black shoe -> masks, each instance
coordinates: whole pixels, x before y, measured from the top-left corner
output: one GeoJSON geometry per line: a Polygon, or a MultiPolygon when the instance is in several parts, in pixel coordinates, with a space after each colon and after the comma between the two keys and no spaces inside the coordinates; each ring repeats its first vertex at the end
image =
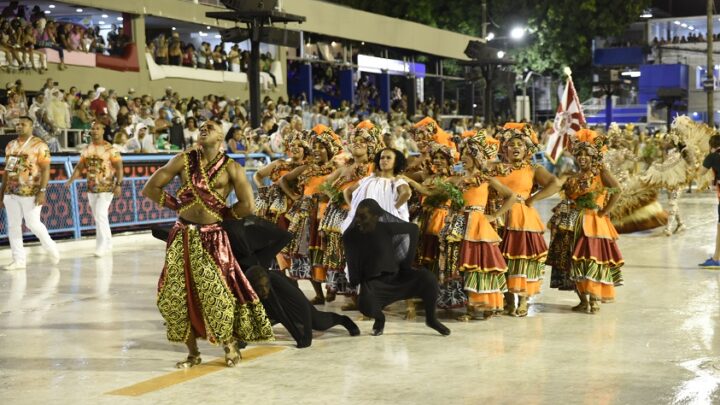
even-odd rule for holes
{"type": "Polygon", "coordinates": [[[426,324],[427,326],[435,330],[442,335],[447,336],[451,334],[451,330],[441,323],[439,321],[435,320],[436,321],[428,322],[426,324]]]}
{"type": "Polygon", "coordinates": [[[384,330],[382,329],[376,329],[374,328],[371,333],[372,336],[379,336],[383,334],[384,332],[384,330]]]}
{"type": "Polygon", "coordinates": [[[350,335],[351,336],[356,336],[360,335],[361,332],[359,328],[349,317],[345,316],[343,316],[343,320],[342,325],[346,328],[350,335]]]}

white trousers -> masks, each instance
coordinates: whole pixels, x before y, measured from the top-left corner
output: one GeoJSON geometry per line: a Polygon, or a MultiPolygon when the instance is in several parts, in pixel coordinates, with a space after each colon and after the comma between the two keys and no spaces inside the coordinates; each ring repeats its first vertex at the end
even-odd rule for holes
{"type": "Polygon", "coordinates": [[[113,194],[109,192],[95,193],[88,192],[89,205],[96,225],[96,251],[102,251],[111,249],[112,247],[111,237],[112,237],[108,216],[109,208],[113,199],[113,194]]]}
{"type": "Polygon", "coordinates": [[[26,256],[23,243],[22,230],[22,223],[24,218],[26,227],[40,240],[41,244],[45,250],[52,254],[57,254],[57,247],[55,242],[51,238],[47,229],[40,219],[42,206],[35,205],[35,196],[26,197],[6,194],[3,200],[7,214],[8,230],[8,234],[13,260],[15,262],[26,263],[26,256]]]}

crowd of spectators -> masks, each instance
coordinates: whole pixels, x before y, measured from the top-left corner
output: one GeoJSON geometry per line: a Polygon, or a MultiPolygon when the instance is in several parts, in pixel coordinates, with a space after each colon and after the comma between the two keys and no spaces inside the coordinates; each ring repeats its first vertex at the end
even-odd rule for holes
{"type": "MultiPolygon", "coordinates": [[[[173,32],[168,38],[163,32],[147,44],[146,51],[152,55],[155,62],[160,65],[170,65],[215,70],[237,72],[248,72],[250,61],[250,52],[246,50],[241,50],[238,44],[232,45],[229,51],[225,52],[225,43],[220,43],[212,47],[210,43],[203,41],[198,49],[191,43],[183,43],[178,32],[173,32]]],[[[260,71],[270,73],[273,60],[272,54],[269,52],[260,54],[260,71]]]]}
{"type": "MultiPolygon", "coordinates": [[[[671,37],[661,37],[663,38],[654,37],[652,43],[653,46],[659,46],[672,44],[691,43],[704,43],[708,40],[702,33],[698,32],[691,32],[686,36],[680,36],[676,35],[671,37]]],[[[713,35],[713,42],[720,41],[720,33],[718,33],[713,35]]]]}
{"type": "Polygon", "coordinates": [[[2,11],[0,15],[0,52],[4,54],[7,64],[2,68],[8,70],[12,65],[22,70],[33,69],[41,72],[47,70],[46,54],[37,51],[42,48],[49,48],[58,51],[61,62],[59,66],[61,70],[65,69],[64,58],[64,51],[73,51],[97,53],[121,56],[131,39],[123,32],[123,28],[113,24],[105,38],[101,35],[99,26],[86,26],[69,22],[57,21],[50,18],[36,5],[30,11],[26,5],[21,5],[16,1],[12,1],[2,11]]]}
{"type": "MultiPolygon", "coordinates": [[[[267,97],[262,101],[261,125],[255,129],[250,125],[248,113],[250,109],[248,101],[210,94],[200,98],[184,97],[169,87],[161,97],[136,94],[131,88],[125,95],[97,84],[88,90],[64,86],[48,78],[44,86],[35,92],[26,91],[20,80],[6,86],[7,96],[0,99],[0,127],[12,133],[15,121],[19,116],[28,115],[34,119],[34,134],[45,140],[54,152],[60,150],[59,136],[64,130],[73,129],[84,135],[94,121],[105,123],[106,131],[105,138],[123,153],[171,153],[191,148],[197,142],[201,125],[210,118],[220,122],[226,135],[226,150],[231,153],[263,153],[274,157],[285,154],[284,140],[291,130],[309,130],[319,124],[329,126],[346,142],[353,126],[367,118],[384,130],[386,143],[406,153],[417,152],[417,146],[409,135],[412,125],[419,117],[408,117],[405,110],[406,100],[399,89],[395,89],[392,112],[386,113],[376,107],[370,108],[363,104],[351,105],[345,101],[335,109],[327,101],[319,100],[309,103],[302,96],[286,100],[281,97],[274,99],[267,97]]],[[[419,105],[418,113],[436,117],[453,111],[450,101],[441,106],[432,99],[427,99],[419,105]]],[[[442,123],[457,138],[465,131],[480,124],[466,118],[442,123]]],[[[70,144],[61,147],[79,150],[82,144],[70,144]]],[[[260,163],[247,159],[249,168],[260,163]]],[[[87,143],[87,137],[81,136],[80,143],[87,143]]]]}

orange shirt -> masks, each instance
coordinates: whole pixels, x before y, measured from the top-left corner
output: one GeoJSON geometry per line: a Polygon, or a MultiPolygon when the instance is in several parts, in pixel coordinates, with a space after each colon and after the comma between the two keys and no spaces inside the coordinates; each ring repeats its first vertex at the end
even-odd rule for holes
{"type": "Polygon", "coordinates": [[[22,196],[34,196],[39,193],[41,186],[41,165],[49,165],[51,158],[49,149],[47,145],[42,139],[32,136],[26,142],[20,143],[17,139],[10,142],[6,147],[5,153],[6,157],[6,163],[5,167],[8,177],[8,183],[6,189],[7,194],[22,196]]]}
{"type": "Polygon", "coordinates": [[[108,141],[104,141],[100,146],[92,143],[81,153],[80,162],[83,162],[86,168],[85,176],[87,180],[87,186],[88,192],[96,193],[107,192],[112,192],[115,185],[115,181],[116,171],[113,165],[121,160],[120,154],[108,141]]]}

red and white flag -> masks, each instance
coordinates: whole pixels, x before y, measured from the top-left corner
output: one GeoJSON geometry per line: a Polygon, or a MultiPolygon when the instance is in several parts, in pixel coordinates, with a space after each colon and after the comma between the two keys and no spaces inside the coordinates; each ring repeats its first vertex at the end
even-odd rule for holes
{"type": "Polygon", "coordinates": [[[570,136],[581,129],[586,123],[582,108],[576,93],[572,79],[570,75],[568,75],[566,86],[557,109],[553,127],[554,131],[549,137],[545,152],[547,156],[554,164],[561,155],[564,149],[568,147],[570,143],[570,136]]]}

